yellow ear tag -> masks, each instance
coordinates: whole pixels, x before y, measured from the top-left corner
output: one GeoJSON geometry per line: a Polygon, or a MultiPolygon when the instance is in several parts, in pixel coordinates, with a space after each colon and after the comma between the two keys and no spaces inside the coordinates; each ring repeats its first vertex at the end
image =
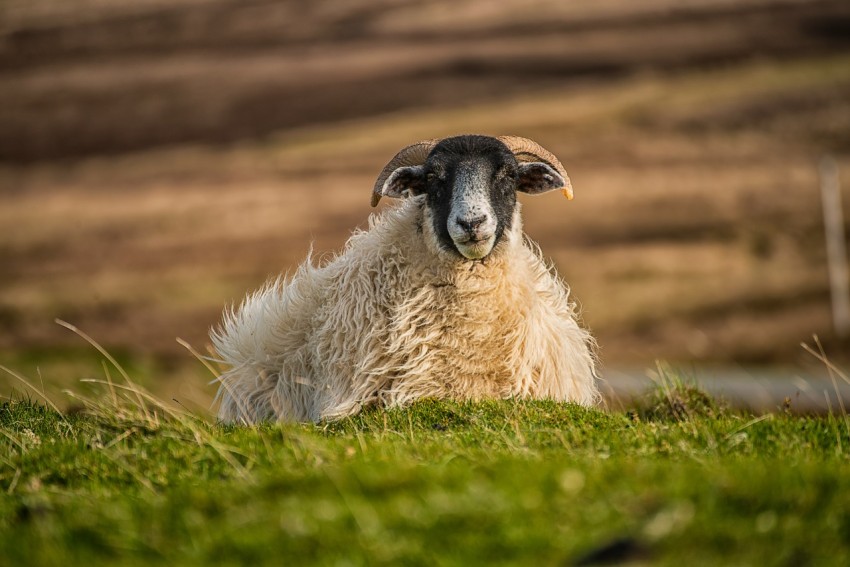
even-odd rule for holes
{"type": "Polygon", "coordinates": [[[571,188],[572,187],[563,187],[562,190],[562,194],[569,200],[573,200],[574,196],[573,192],[571,188]]]}

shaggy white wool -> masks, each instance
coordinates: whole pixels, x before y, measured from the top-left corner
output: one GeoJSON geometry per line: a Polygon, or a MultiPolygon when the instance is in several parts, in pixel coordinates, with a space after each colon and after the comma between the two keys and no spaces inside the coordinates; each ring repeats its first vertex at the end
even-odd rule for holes
{"type": "Polygon", "coordinates": [[[423,197],[415,197],[369,220],[369,230],[355,232],[340,255],[318,268],[308,258],[291,278],[274,281],[248,297],[237,310],[226,312],[222,326],[211,334],[217,351],[231,369],[221,376],[219,419],[226,422],[255,423],[265,420],[318,420],[348,417],[368,405],[395,406],[426,397],[462,399],[501,398],[547,398],[589,405],[597,401],[593,338],[578,325],[567,288],[541,259],[537,246],[523,238],[518,204],[512,228],[483,263],[463,260],[439,247],[423,197]]]}

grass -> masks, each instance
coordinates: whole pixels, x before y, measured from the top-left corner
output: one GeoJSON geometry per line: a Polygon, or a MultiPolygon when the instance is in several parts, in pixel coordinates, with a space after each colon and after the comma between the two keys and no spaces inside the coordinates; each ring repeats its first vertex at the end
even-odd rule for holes
{"type": "Polygon", "coordinates": [[[666,377],[655,392],[628,412],[609,412],[549,401],[493,401],[466,403],[425,400],[404,409],[372,410],[336,423],[266,425],[252,428],[223,426],[183,410],[170,409],[134,385],[104,381],[100,395],[76,396],[76,406],[63,414],[33,399],[19,398],[0,405],[0,565],[117,564],[411,564],[602,564],[605,560],[698,565],[846,564],[850,559],[850,425],[847,416],[808,417],[735,413],[673,376],[666,377]]]}

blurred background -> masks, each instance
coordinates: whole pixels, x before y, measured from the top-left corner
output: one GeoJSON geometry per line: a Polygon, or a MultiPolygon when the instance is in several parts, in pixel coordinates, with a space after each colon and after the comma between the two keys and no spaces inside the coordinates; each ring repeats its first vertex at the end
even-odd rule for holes
{"type": "MultiPolygon", "coordinates": [[[[506,0],[330,0],[322,2],[242,0],[0,0],[0,363],[49,391],[78,386],[79,378],[104,378],[98,352],[53,320],[66,320],[98,340],[141,382],[163,397],[206,408],[215,392],[206,369],[175,341],[178,336],[203,352],[223,309],[272,276],[293,269],[312,245],[319,258],[341,247],[353,228],[366,226],[373,178],[398,149],[416,140],[461,133],[514,134],[533,138],[560,157],[572,177],[577,199],[569,203],[556,194],[524,199],[526,229],[553,261],[582,305],[584,321],[596,333],[607,380],[644,374],[659,358],[691,372],[729,376],[805,377],[823,367],[799,346],[817,333],[830,357],[841,365],[850,358],[850,343],[833,330],[818,171],[822,156],[833,155],[843,182],[845,216],[850,219],[850,4],[845,0],[506,0]]],[[[6,372],[0,379],[0,395],[26,389],[6,372]]]]}

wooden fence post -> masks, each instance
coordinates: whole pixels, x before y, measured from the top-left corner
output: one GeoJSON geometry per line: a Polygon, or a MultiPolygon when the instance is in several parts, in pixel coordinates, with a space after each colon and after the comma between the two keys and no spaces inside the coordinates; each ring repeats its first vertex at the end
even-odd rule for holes
{"type": "Polygon", "coordinates": [[[828,155],[821,159],[819,169],[829,275],[833,321],[836,334],[842,338],[850,336],[850,277],[848,277],[848,267],[845,242],[843,215],[838,167],[834,159],[828,155]]]}

